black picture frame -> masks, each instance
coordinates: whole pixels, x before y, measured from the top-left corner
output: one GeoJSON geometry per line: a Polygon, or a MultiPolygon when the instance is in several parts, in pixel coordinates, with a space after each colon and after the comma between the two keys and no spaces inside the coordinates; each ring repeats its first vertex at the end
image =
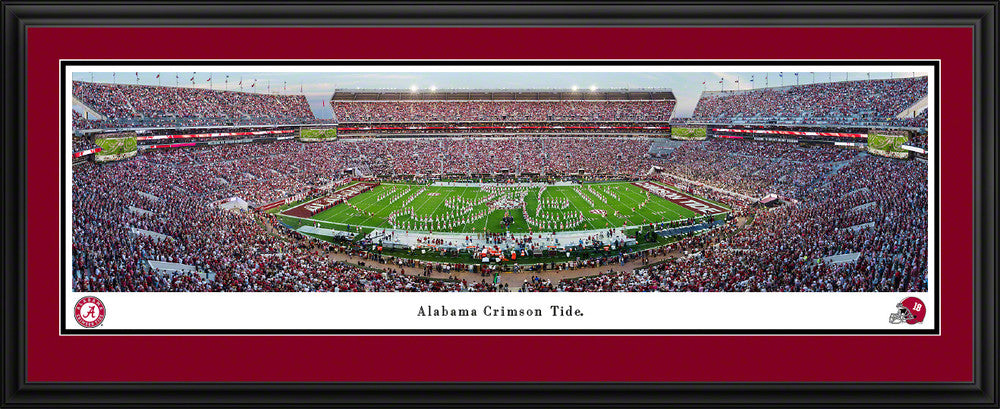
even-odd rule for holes
{"type": "Polygon", "coordinates": [[[3,139],[3,227],[2,333],[4,349],[1,404],[6,407],[48,406],[148,407],[189,405],[208,406],[513,406],[643,406],[666,405],[693,406],[798,406],[997,407],[995,186],[997,2],[881,2],[872,4],[823,2],[794,3],[746,2],[718,7],[703,3],[623,4],[595,3],[567,4],[493,3],[478,5],[447,3],[402,6],[394,3],[347,4],[335,3],[282,4],[275,2],[208,3],[173,1],[119,4],[86,1],[66,2],[4,1],[3,6],[3,139]],[[336,384],[302,383],[267,384],[263,383],[27,383],[25,363],[25,240],[26,176],[25,171],[26,29],[40,26],[273,26],[413,26],[687,26],[925,26],[969,27],[974,30],[975,161],[974,165],[975,287],[974,382],[965,383],[668,383],[340,383],[336,384]]]}

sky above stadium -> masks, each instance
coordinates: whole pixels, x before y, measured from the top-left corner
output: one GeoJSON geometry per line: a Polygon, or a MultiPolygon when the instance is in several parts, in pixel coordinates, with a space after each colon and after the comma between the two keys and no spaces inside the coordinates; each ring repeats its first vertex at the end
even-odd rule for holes
{"type": "Polygon", "coordinates": [[[192,87],[239,91],[252,92],[287,94],[304,94],[317,118],[332,118],[328,101],[335,89],[378,88],[432,92],[436,89],[515,89],[520,88],[569,89],[576,87],[581,90],[616,88],[671,88],[677,99],[674,117],[690,117],[703,90],[711,91],[758,88],[832,81],[897,78],[923,75],[918,72],[737,72],[301,72],[237,72],[233,71],[197,72],[177,72],[120,71],[116,72],[74,72],[71,77],[74,81],[192,87]]]}

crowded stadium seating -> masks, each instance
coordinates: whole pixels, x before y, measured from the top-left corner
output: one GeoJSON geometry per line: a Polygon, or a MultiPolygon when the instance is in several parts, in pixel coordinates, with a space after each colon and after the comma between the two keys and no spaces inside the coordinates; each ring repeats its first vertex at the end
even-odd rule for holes
{"type": "Polygon", "coordinates": [[[92,141],[86,138],[78,137],[74,137],[72,140],[72,152],[79,152],[88,150],[93,149],[97,147],[92,141]]]}
{"type": "Polygon", "coordinates": [[[854,291],[900,292],[927,291],[927,163],[920,161],[902,161],[865,155],[854,158],[850,163],[804,194],[801,202],[778,209],[756,209],[752,226],[741,231],[730,227],[673,247],[699,249],[696,253],[651,267],[553,283],[528,284],[523,288],[527,291],[760,291],[777,292],[854,291]],[[837,264],[818,261],[824,257],[854,252],[862,254],[856,262],[837,264]],[[853,210],[868,203],[876,203],[862,211],[853,210]],[[874,227],[855,228],[873,221],[874,227]]]}
{"type": "Polygon", "coordinates": [[[804,148],[777,143],[711,140],[700,143],[687,143],[676,149],[667,160],[657,161],[666,173],[718,187],[740,194],[758,198],[770,193],[775,193],[790,197],[798,197],[801,191],[835,170],[834,163],[852,160],[858,151],[821,147],[804,148]]]}
{"type": "Polygon", "coordinates": [[[343,122],[371,122],[472,121],[667,121],[671,114],[675,101],[662,100],[658,101],[462,101],[335,101],[333,107],[338,119],[343,122]]]}
{"type": "Polygon", "coordinates": [[[91,119],[87,119],[81,114],[74,110],[72,113],[72,125],[73,129],[85,129],[100,128],[102,120],[91,119]]]}
{"type": "MultiPolygon", "coordinates": [[[[80,159],[73,169],[72,264],[75,291],[499,291],[487,282],[429,281],[419,276],[420,262],[388,258],[352,243],[333,244],[299,234],[271,215],[252,209],[288,198],[313,195],[348,175],[410,181],[537,177],[544,180],[660,180],[697,195],[733,205],[732,215],[719,228],[649,251],[571,261],[572,266],[609,267],[607,274],[559,281],[538,276],[524,282],[519,291],[927,291],[927,161],[890,159],[832,145],[799,145],[840,139],[826,136],[796,136],[796,143],[719,139],[669,142],[670,149],[654,149],[654,136],[664,138],[671,124],[732,124],[732,129],[783,126],[788,130],[867,132],[869,126],[927,127],[927,109],[910,118],[895,118],[927,93],[927,77],[886,80],[853,81],[702,94],[692,118],[671,118],[677,101],[670,90],[557,91],[547,90],[335,91],[330,101],[333,120],[316,119],[303,95],[276,95],[175,87],[73,82],[73,98],[106,118],[92,121],[73,111],[73,130],[142,127],[141,136],[246,131],[262,128],[297,131],[299,124],[338,123],[339,140],[309,144],[269,137],[251,143],[224,135],[204,138],[217,145],[163,149],[142,147],[141,154],[123,161],[99,164],[80,159]],[[613,265],[651,254],[675,256],[659,264],[628,271],[614,271],[613,265]],[[378,270],[330,259],[334,252],[395,265],[378,270]],[[149,260],[194,266],[195,271],[169,274],[155,271],[149,260]],[[251,205],[248,211],[223,210],[211,204],[237,197],[251,205]],[[764,195],[778,195],[784,205],[769,209],[756,204],[764,195]],[[828,258],[856,253],[857,262],[835,263],[828,258]]],[[[73,137],[73,152],[94,148],[91,137],[73,137]]],[[[926,134],[916,134],[909,145],[927,148],[926,134]]]]}
{"type": "Polygon", "coordinates": [[[855,125],[895,125],[926,126],[926,119],[914,118],[899,119],[894,117],[927,95],[927,76],[895,79],[848,81],[736,91],[705,92],[699,100],[692,117],[693,122],[730,123],[844,124],[855,125]]]}
{"type": "MultiPolygon", "coordinates": [[[[130,160],[102,165],[86,163],[73,170],[73,250],[74,290],[81,291],[497,291],[485,283],[422,281],[408,262],[398,259],[397,268],[380,271],[328,260],[330,252],[346,252],[364,257],[377,257],[360,249],[317,241],[286,228],[269,214],[223,210],[205,204],[234,196],[256,205],[311,191],[350,168],[367,167],[372,174],[406,174],[452,170],[469,173],[544,172],[570,176],[582,167],[589,172],[641,176],[655,165],[665,169],[659,178],[682,186],[673,176],[691,178],[736,194],[757,195],[777,192],[794,200],[787,206],[771,209],[750,207],[751,202],[702,187],[690,187],[695,193],[733,203],[736,214],[753,218],[747,229],[731,223],[711,233],[671,245],[663,251],[687,249],[698,253],[649,268],[564,281],[534,280],[521,288],[530,291],[926,291],[927,162],[901,161],[836,148],[724,141],[686,142],[665,159],[646,158],[651,139],[537,137],[531,138],[380,140],[339,141],[322,144],[303,144],[291,141],[151,151],[130,160]],[[147,259],[196,266],[200,273],[162,274],[150,269],[147,259]],[[854,252],[862,253],[857,263],[835,264],[817,261],[825,257],[854,252]],[[855,228],[874,221],[877,228],[855,228]]],[[[609,258],[582,260],[579,265],[603,266],[615,262],[609,258]]]]}
{"type": "Polygon", "coordinates": [[[74,128],[79,129],[118,127],[142,127],[238,125],[309,123],[318,122],[303,95],[284,95],[202,89],[198,88],[116,84],[73,81],[73,95],[77,100],[106,117],[105,121],[90,121],[74,116],[74,128]]]}
{"type": "MultiPolygon", "coordinates": [[[[284,228],[269,215],[253,213],[233,213],[204,205],[209,202],[235,195],[257,204],[309,191],[345,168],[383,154],[390,162],[380,166],[390,169],[437,160],[444,149],[465,149],[469,146],[414,143],[390,149],[414,150],[425,156],[412,161],[407,154],[398,165],[391,162],[395,158],[381,142],[364,141],[355,143],[305,144],[290,141],[267,144],[228,145],[196,149],[153,151],[131,160],[103,165],[87,164],[74,170],[73,212],[75,289],[82,291],[393,291],[474,290],[483,286],[432,284],[399,273],[381,274],[325,260],[319,251],[330,251],[334,246],[313,241],[284,228]],[[197,266],[201,272],[214,274],[214,281],[195,274],[162,275],[149,269],[145,259],[197,266]],[[154,232],[170,238],[135,233],[131,228],[154,232]],[[264,255],[282,253],[286,257],[272,258],[264,255]]],[[[605,166],[614,157],[592,160],[593,152],[584,153],[576,143],[564,142],[548,147],[550,153],[560,157],[559,168],[575,164],[605,166]]],[[[640,153],[649,148],[640,143],[603,138],[575,142],[592,145],[601,151],[640,153]]],[[[489,169],[493,162],[464,168],[470,170],[489,169]]],[[[476,155],[501,147],[493,145],[480,149],[476,155]]],[[[535,158],[536,169],[544,166],[535,158]]],[[[613,166],[608,171],[621,169],[613,166]]]]}
{"type": "Polygon", "coordinates": [[[667,132],[676,101],[671,91],[667,89],[611,90],[581,92],[565,90],[438,90],[431,92],[404,92],[389,90],[352,90],[335,92],[330,102],[336,120],[340,123],[339,133],[343,135],[371,136],[405,134],[421,135],[530,134],[662,134],[667,132]]]}

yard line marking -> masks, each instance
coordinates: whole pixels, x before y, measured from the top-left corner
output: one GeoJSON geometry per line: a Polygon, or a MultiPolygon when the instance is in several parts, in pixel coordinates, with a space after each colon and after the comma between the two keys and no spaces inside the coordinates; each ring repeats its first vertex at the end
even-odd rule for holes
{"type": "MultiPolygon", "coordinates": [[[[576,204],[573,200],[570,200],[568,196],[566,196],[564,192],[567,189],[559,189],[560,194],[565,198],[570,201],[573,206],[579,211],[585,215],[588,225],[592,229],[604,229],[608,228],[607,226],[603,227],[595,227],[591,218],[586,215],[592,214],[588,212],[584,213],[576,204]]],[[[610,221],[606,216],[602,216],[609,225],[610,221]]],[[[571,188],[569,188],[573,193],[579,195],[576,191],[571,188]]]]}

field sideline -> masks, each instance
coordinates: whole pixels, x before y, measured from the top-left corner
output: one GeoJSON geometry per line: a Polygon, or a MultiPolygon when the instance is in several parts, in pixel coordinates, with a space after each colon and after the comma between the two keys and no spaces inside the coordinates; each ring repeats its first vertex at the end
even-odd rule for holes
{"type": "MultiPolygon", "coordinates": [[[[539,206],[538,187],[527,188],[524,200],[529,216],[535,219],[577,219],[581,214],[583,222],[567,228],[530,226],[530,231],[539,232],[591,230],[641,225],[687,219],[700,216],[697,212],[655,195],[650,195],[646,207],[638,208],[639,204],[647,200],[647,191],[628,182],[589,183],[581,186],[547,186],[541,196],[543,207],[540,215],[536,216],[536,210],[539,206]]],[[[312,220],[320,221],[322,226],[341,230],[349,225],[374,229],[393,228],[388,220],[392,213],[410,207],[417,218],[438,218],[458,213],[453,201],[460,200],[467,204],[489,197],[491,193],[479,187],[455,187],[384,183],[347,201],[354,207],[342,203],[313,216],[312,220]],[[444,203],[453,200],[451,208],[444,203]]],[[[410,230],[470,233],[487,231],[521,233],[529,233],[529,225],[519,205],[510,209],[497,208],[491,211],[486,203],[471,205],[471,211],[454,218],[461,219],[485,212],[486,216],[470,223],[440,223],[434,228],[424,228],[428,223],[415,220],[408,214],[397,216],[396,221],[418,227],[410,230]],[[513,221],[508,230],[501,226],[502,219],[508,211],[513,221]],[[440,226],[450,224],[449,228],[440,226]]],[[[519,195],[512,192],[504,195],[519,203],[519,195]]]]}

